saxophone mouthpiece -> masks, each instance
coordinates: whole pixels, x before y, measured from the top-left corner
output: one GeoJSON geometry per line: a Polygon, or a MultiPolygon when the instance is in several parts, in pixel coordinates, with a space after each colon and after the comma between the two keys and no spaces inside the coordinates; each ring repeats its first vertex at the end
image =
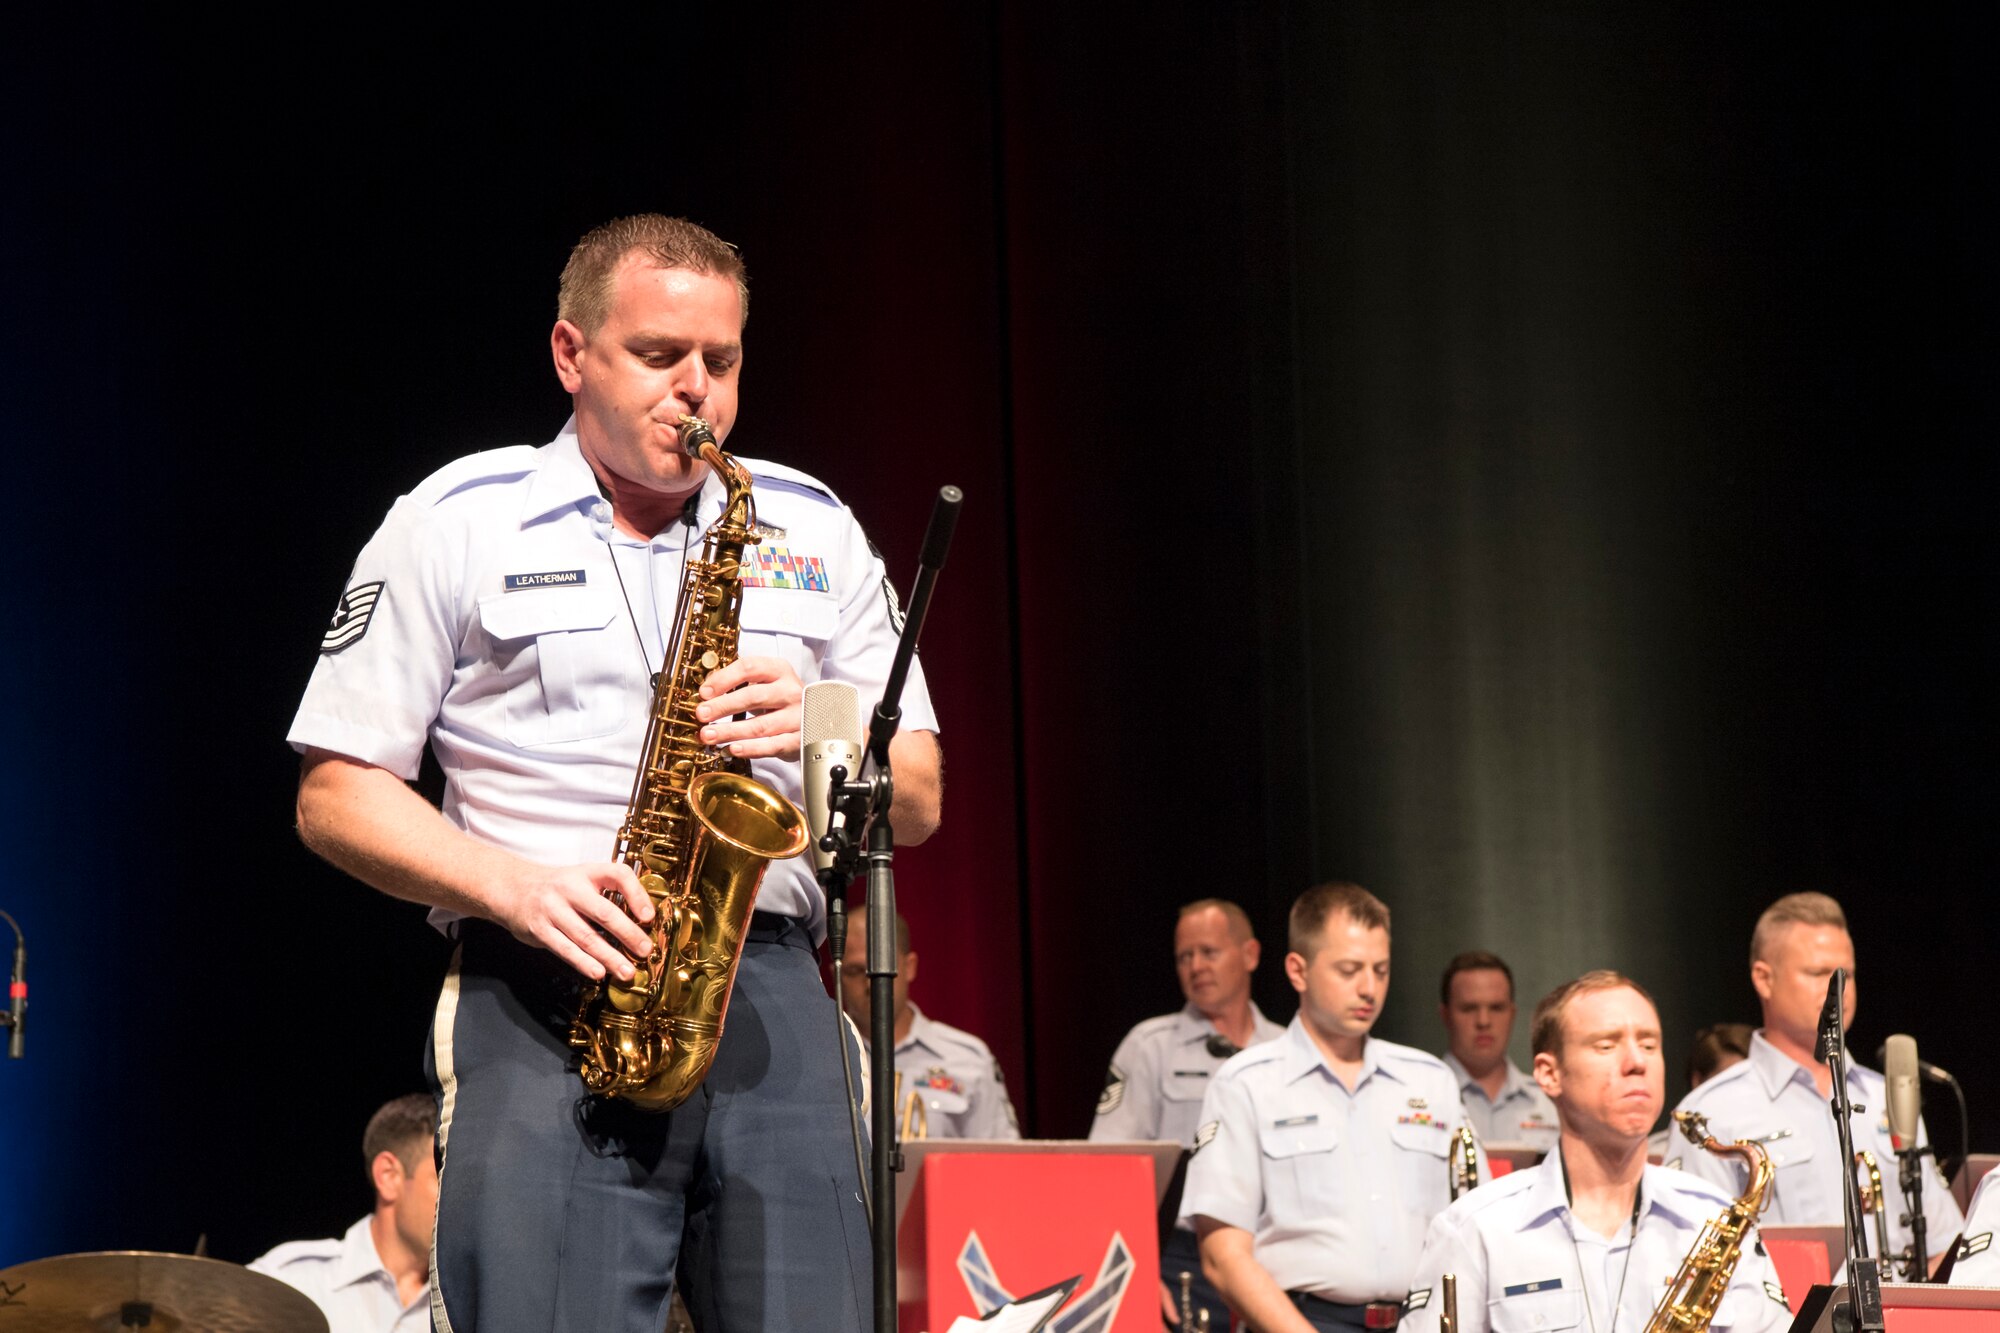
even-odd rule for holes
{"type": "Polygon", "coordinates": [[[684,453],[691,457],[699,458],[702,444],[718,447],[711,425],[701,418],[684,414],[679,419],[679,442],[684,453]]]}
{"type": "Polygon", "coordinates": [[[1673,1116],[1677,1126],[1686,1138],[1697,1146],[1702,1146],[1710,1136],[1706,1116],[1698,1112],[1686,1111],[1676,1111],[1673,1116]]]}

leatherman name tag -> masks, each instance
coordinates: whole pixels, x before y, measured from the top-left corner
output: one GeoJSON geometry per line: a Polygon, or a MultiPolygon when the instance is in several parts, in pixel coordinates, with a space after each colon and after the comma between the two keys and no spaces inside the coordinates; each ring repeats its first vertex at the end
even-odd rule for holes
{"type": "Polygon", "coordinates": [[[1273,1128],[1297,1127],[1316,1123],[1319,1117],[1315,1114],[1305,1115],[1273,1120],[1273,1128]]]}
{"type": "Polygon", "coordinates": [[[544,587],[585,585],[587,581],[585,570],[567,570],[512,574],[504,576],[504,591],[510,592],[544,587]]]}
{"type": "Polygon", "coordinates": [[[1562,1289],[1563,1283],[1560,1278],[1554,1278],[1508,1286],[1504,1288],[1503,1296],[1508,1297],[1532,1294],[1543,1291],[1562,1289]]]}

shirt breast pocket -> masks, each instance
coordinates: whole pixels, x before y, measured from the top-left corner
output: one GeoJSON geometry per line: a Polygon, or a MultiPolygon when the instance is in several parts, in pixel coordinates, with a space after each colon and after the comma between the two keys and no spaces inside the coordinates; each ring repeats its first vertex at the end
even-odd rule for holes
{"type": "Polygon", "coordinates": [[[1426,1212],[1443,1208],[1449,1200],[1449,1175],[1446,1163],[1452,1136],[1438,1123],[1401,1122],[1390,1126],[1390,1137],[1397,1150],[1395,1156],[1407,1199],[1418,1201],[1432,1200],[1436,1208],[1425,1208],[1426,1212]]]}
{"type": "Polygon", "coordinates": [[[1161,1098],[1168,1102],[1200,1102],[1205,1095],[1210,1081],[1208,1071],[1188,1068],[1175,1069],[1170,1067],[1161,1071],[1159,1079],[1159,1090],[1161,1098]]]}
{"type": "Polygon", "coordinates": [[[1339,1182],[1333,1154],[1340,1140],[1335,1128],[1312,1113],[1298,1116],[1264,1120],[1259,1126],[1259,1142],[1264,1161],[1267,1213],[1274,1218],[1295,1222],[1336,1209],[1339,1182]]]}
{"type": "MultiPolygon", "coordinates": [[[[789,662],[804,685],[820,679],[821,665],[838,625],[839,607],[832,595],[806,590],[760,587],[744,588],[740,610],[739,656],[770,656],[789,662]]],[[[863,700],[864,713],[876,701],[863,700]]]]}
{"type": "Polygon", "coordinates": [[[1488,1303],[1489,1326],[1494,1333],[1549,1333],[1576,1327],[1581,1319],[1579,1292],[1563,1288],[1513,1295],[1488,1303]]]}
{"type": "MultiPolygon", "coordinates": [[[[606,634],[618,614],[612,599],[593,590],[565,588],[500,594],[480,600],[480,625],[495,642],[495,662],[512,675],[504,699],[505,732],[512,743],[529,748],[600,737],[620,729],[628,702],[618,681],[623,673],[612,656],[618,648],[606,634]]],[[[637,640],[623,646],[637,654],[637,640]]]]}

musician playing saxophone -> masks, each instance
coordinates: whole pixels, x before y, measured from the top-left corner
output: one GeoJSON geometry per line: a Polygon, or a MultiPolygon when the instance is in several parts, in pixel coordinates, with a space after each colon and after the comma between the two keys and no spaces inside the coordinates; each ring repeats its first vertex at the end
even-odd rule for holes
{"type": "MultiPolygon", "coordinates": [[[[1559,987],[1538,1003],[1532,1021],[1533,1076],[1557,1108],[1561,1131],[1556,1150],[1535,1168],[1513,1173],[1458,1200],[1431,1223],[1408,1298],[1400,1333],[1437,1333],[1442,1274],[1457,1276],[1459,1333],[1642,1333],[1669,1282],[1704,1228],[1732,1202],[1718,1188],[1686,1173],[1647,1165],[1646,1137],[1665,1100],[1660,1025],[1652,999],[1637,983],[1615,972],[1595,970],[1559,987]]],[[[1774,1333],[1789,1326],[1792,1317],[1769,1261],[1754,1242],[1744,1246],[1712,1326],[1733,1333],[1774,1333]]]]}
{"type": "MultiPolygon", "coordinates": [[[[811,951],[823,933],[824,903],[805,858],[775,861],[763,880],[716,1058],[694,1097],[665,1113],[585,1094],[567,1038],[585,979],[630,979],[654,910],[630,870],[611,859],[647,728],[653,676],[668,658],[683,570],[720,514],[728,486],[680,443],[684,418],[701,417],[723,443],[736,420],[748,286],[736,251],[693,223],[650,215],[606,224],[577,245],[560,283],[550,353],[574,415],[547,446],[499,449],[450,462],[397,502],[356,563],[290,735],[306,758],[297,805],[301,835],[313,850],[382,891],[430,905],[459,941],[434,1018],[428,1064],[440,1102],[441,1175],[432,1315],[440,1330],[660,1329],[677,1266],[702,1333],[777,1327],[860,1329],[870,1305],[867,1223],[858,1198],[831,1007],[811,951]],[[408,788],[427,742],[445,773],[442,813],[408,788]]],[[[754,779],[797,802],[801,681],[844,679],[877,698],[892,658],[900,615],[880,564],[849,511],[809,475],[741,457],[760,528],[742,550],[739,652],[700,685],[702,740],[746,763],[754,779]]],[[[919,667],[903,695],[904,729],[891,744],[898,842],[922,841],[939,819],[937,728],[919,667]]],[[[419,368],[429,345],[422,339],[383,348],[419,368]]]]}

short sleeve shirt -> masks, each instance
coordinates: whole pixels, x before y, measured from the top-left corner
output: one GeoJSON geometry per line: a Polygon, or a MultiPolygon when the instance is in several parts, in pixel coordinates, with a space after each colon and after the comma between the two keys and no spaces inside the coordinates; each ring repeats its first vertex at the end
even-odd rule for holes
{"type": "Polygon", "coordinates": [[[1560,1126],[1553,1103],[1529,1075],[1509,1061],[1505,1063],[1505,1080],[1499,1097],[1489,1097],[1484,1087],[1469,1075],[1464,1066],[1448,1052],[1441,1057],[1458,1080],[1467,1116],[1483,1144],[1522,1144],[1544,1153],[1554,1149],[1560,1135],[1560,1126]]]}
{"type": "Polygon", "coordinates": [[[894,1052],[898,1092],[897,1124],[910,1123],[909,1137],[1003,1140],[1019,1139],[1020,1132],[999,1065],[986,1043],[976,1036],[926,1016],[913,1004],[910,1031],[894,1052]],[[912,1116],[907,1111],[912,1097],[921,1105],[921,1113],[912,1116]]]}
{"type": "Polygon", "coordinates": [[[1345,1303],[1403,1299],[1430,1221],[1449,1201],[1448,1152],[1464,1117],[1456,1081],[1439,1059],[1422,1051],[1371,1038],[1364,1045],[1362,1069],[1352,1093],[1331,1071],[1300,1020],[1296,1017],[1280,1038],[1234,1055],[1211,1080],[1180,1206],[1183,1222],[1202,1217],[1252,1233],[1255,1259],[1282,1288],[1345,1303]]]}
{"type": "MultiPolygon", "coordinates": [[[[1615,1237],[1601,1237],[1575,1220],[1570,1212],[1559,1155],[1553,1153],[1538,1166],[1503,1177],[1460,1198],[1431,1223],[1405,1305],[1399,1333],[1437,1333],[1442,1304],[1441,1275],[1455,1274],[1460,1333],[1561,1333],[1645,1329],[1660,1296],[1707,1223],[1721,1214],[1730,1200],[1712,1185],[1679,1172],[1648,1166],[1641,1181],[1638,1222],[1624,1221],[1615,1237]]],[[[1793,1319],[1772,1265],[1751,1233],[1711,1327],[1723,1333],[1783,1333],[1793,1319]]]]}
{"type": "MultiPolygon", "coordinates": [[[[609,859],[627,808],[648,722],[651,684],[672,635],[684,564],[701,553],[701,534],[720,516],[726,491],[711,474],[689,519],[644,542],[619,532],[578,444],[573,419],[550,444],[476,454],[450,463],[397,502],[357,560],[288,737],[294,747],[327,749],[413,779],[428,741],[445,773],[444,815],[471,835],[535,862],[558,865],[609,859]]],[[[774,656],[789,662],[803,683],[842,679],[858,686],[865,712],[882,694],[902,620],[884,569],[850,512],[816,480],[781,465],[739,458],[752,474],[757,517],[771,532],[745,552],[738,655],[774,656]]],[[[825,910],[808,854],[771,865],[760,890],[759,909],[804,919],[818,935],[825,910]]],[[[937,729],[919,662],[901,696],[905,730],[937,729]]],[[[752,776],[796,802],[803,796],[797,761],[753,760],[752,776]]]]}
{"type": "MultiPolygon", "coordinates": [[[[1211,1078],[1230,1056],[1213,1054],[1208,1046],[1217,1029],[1192,1004],[1175,1013],[1149,1019],[1132,1028],[1113,1055],[1089,1134],[1090,1140],[1102,1142],[1173,1140],[1191,1148],[1201,1121],[1200,1110],[1211,1078]]],[[[1280,1037],[1286,1029],[1268,1019],[1252,1004],[1253,1046],[1280,1037]]]]}
{"type": "Polygon", "coordinates": [[[373,1242],[369,1217],[362,1217],[341,1238],[284,1243],[249,1263],[248,1269],[280,1279],[312,1299],[327,1317],[330,1333],[429,1333],[430,1311],[427,1289],[406,1305],[398,1298],[396,1279],[383,1266],[373,1242]]]}
{"type": "MultiPolygon", "coordinates": [[[[1676,1109],[1705,1114],[1712,1136],[1725,1143],[1745,1139],[1760,1143],[1777,1169],[1769,1201],[1761,1220],[1768,1225],[1840,1225],[1844,1216],[1842,1171],[1854,1172],[1854,1164],[1842,1162],[1837,1130],[1826,1098],[1819,1093],[1812,1072],[1772,1045],[1760,1031],[1752,1039],[1749,1057],[1696,1086],[1676,1109]]],[[[1886,1115],[1885,1080],[1881,1074],[1848,1061],[1850,1100],[1867,1109],[1852,1118],[1852,1141],[1856,1152],[1873,1151],[1886,1179],[1893,1179],[1894,1156],[1886,1115]]],[[[1746,1187],[1747,1169],[1738,1158],[1708,1154],[1675,1133],[1670,1136],[1666,1162],[1712,1182],[1733,1198],[1746,1187]]],[[[1945,1182],[1933,1169],[1926,1172],[1923,1194],[1928,1243],[1935,1254],[1960,1230],[1964,1220],[1945,1182]]],[[[1891,1240],[1898,1250],[1908,1247],[1912,1235],[1893,1196],[1887,1215],[1891,1240]]],[[[1927,1139],[1920,1123],[1919,1142],[1927,1139]]]]}
{"type": "Polygon", "coordinates": [[[1981,1180],[1968,1209],[1958,1256],[1950,1276],[1952,1285],[2000,1287],[2000,1250],[1994,1247],[1995,1232],[2000,1230],[2000,1171],[1989,1171],[1981,1180]]]}

